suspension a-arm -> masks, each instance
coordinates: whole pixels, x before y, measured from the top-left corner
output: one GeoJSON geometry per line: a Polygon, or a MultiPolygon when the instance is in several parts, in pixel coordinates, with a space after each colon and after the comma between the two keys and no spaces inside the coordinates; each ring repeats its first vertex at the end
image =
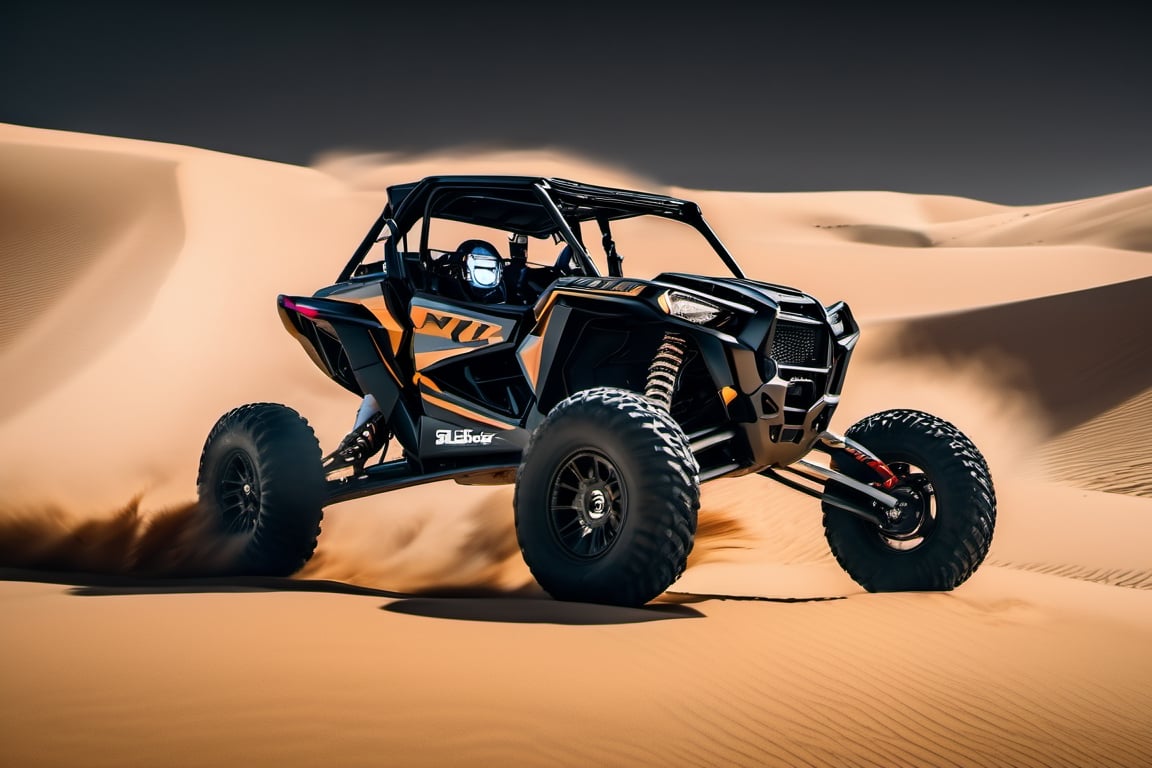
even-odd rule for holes
{"type": "Polygon", "coordinates": [[[822,500],[826,503],[866,519],[882,528],[888,524],[888,512],[897,506],[900,499],[886,492],[898,483],[898,478],[886,464],[864,447],[845,437],[825,430],[812,448],[830,455],[844,471],[828,468],[802,459],[788,466],[767,468],[759,473],[793,489],[822,500]],[[781,472],[822,485],[818,488],[784,476],[781,472]]]}

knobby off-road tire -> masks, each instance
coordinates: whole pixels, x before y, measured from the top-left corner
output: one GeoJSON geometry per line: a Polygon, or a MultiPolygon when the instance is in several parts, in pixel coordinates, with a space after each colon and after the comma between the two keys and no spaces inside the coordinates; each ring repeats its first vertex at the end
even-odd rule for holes
{"type": "Polygon", "coordinates": [[[684,432],[668,413],[644,395],[608,387],[581,391],[558,404],[532,434],[518,471],[514,502],[516,530],[523,557],[539,584],[556,599],[639,607],[660,594],[681,575],[692,547],[699,504],[698,466],[684,432]]]}
{"type": "Polygon", "coordinates": [[[236,574],[286,576],[298,571],[314,553],[320,531],[324,483],[320,448],[311,427],[295,410],[279,404],[262,403],[240,406],[220,418],[208,436],[201,457],[197,482],[200,503],[225,535],[240,537],[245,542],[231,570],[236,574]]]}
{"type": "Polygon", "coordinates": [[[919,526],[897,538],[885,536],[875,524],[824,502],[823,506],[825,535],[838,562],[855,581],[871,592],[904,591],[947,591],[967,580],[986,557],[993,534],[996,512],[995,492],[986,461],[973,443],[953,425],[930,414],[911,410],[890,410],[867,417],[847,430],[846,435],[874,452],[901,476],[901,483],[888,493],[907,495],[924,514],[919,526]]]}

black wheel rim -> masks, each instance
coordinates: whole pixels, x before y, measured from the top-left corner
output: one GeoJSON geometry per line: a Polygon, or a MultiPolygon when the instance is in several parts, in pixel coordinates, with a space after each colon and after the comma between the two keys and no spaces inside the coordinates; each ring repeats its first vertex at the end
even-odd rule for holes
{"type": "Polygon", "coordinates": [[[899,479],[899,483],[888,491],[900,500],[897,509],[898,517],[890,518],[889,525],[880,531],[880,539],[887,548],[899,551],[911,551],[919,548],[930,538],[936,526],[937,510],[935,488],[929,476],[916,466],[905,462],[890,462],[889,466],[899,479]]]}
{"type": "Polygon", "coordinates": [[[580,559],[595,559],[604,555],[620,536],[627,514],[627,502],[626,489],[618,468],[607,456],[595,450],[582,450],[572,454],[559,464],[550,481],[549,520],[555,539],[567,553],[580,559]]]}
{"type": "Polygon", "coordinates": [[[247,453],[239,450],[231,452],[224,461],[217,485],[217,497],[222,517],[223,528],[226,533],[244,533],[255,529],[260,510],[260,492],[259,479],[253,463],[247,453]]]}

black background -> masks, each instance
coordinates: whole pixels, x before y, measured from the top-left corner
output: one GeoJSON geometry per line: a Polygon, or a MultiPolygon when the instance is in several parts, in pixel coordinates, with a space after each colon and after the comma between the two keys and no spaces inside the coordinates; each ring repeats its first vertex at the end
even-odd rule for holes
{"type": "Polygon", "coordinates": [[[1034,203],[1085,196],[1152,184],[1152,15],[1145,4],[938,4],[662,2],[481,2],[153,3],[4,0],[0,4],[0,122],[174,142],[305,165],[326,149],[421,152],[456,145],[567,149],[630,168],[659,181],[691,187],[771,191],[873,189],[965,195],[1007,203],[1034,203]]]}

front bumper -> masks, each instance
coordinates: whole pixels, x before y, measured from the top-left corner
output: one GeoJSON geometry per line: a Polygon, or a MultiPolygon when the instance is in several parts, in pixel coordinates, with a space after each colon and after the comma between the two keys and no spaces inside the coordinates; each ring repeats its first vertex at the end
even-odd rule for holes
{"type": "Polygon", "coordinates": [[[770,466],[791,464],[806,454],[829,424],[839,401],[847,365],[859,336],[859,329],[847,306],[841,303],[829,308],[829,315],[839,318],[835,326],[826,319],[781,312],[777,314],[767,335],[754,352],[742,351],[733,354],[755,354],[757,364],[735,366],[746,378],[737,384],[739,392],[728,410],[748,442],[750,471],[758,471],[770,466]],[[748,376],[751,370],[758,372],[754,380],[748,376]]]}

